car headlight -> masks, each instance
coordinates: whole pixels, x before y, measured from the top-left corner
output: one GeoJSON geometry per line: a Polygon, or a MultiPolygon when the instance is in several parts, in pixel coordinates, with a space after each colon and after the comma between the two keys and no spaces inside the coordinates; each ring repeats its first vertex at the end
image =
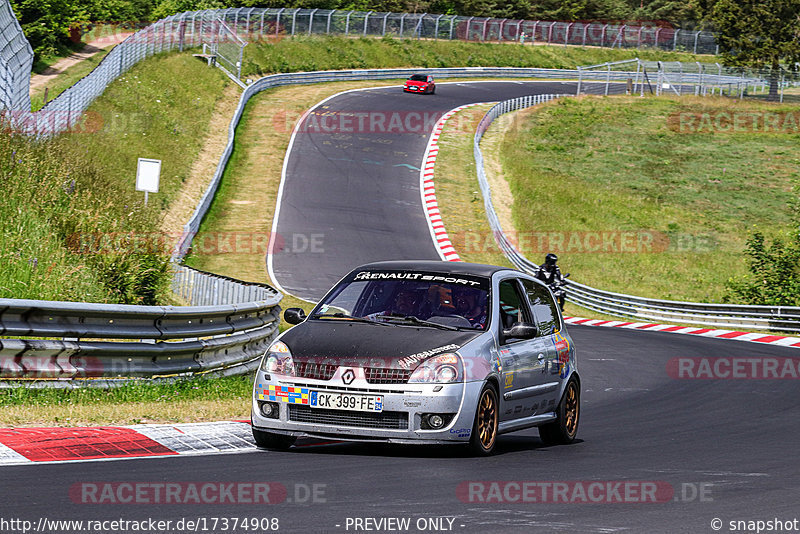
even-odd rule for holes
{"type": "Polygon", "coordinates": [[[268,373],[286,376],[295,376],[295,369],[291,353],[288,347],[282,342],[279,341],[272,344],[263,357],[261,365],[261,370],[268,373]]]}
{"type": "Polygon", "coordinates": [[[458,382],[463,380],[463,365],[459,356],[455,353],[445,353],[427,360],[420,364],[413,372],[408,381],[410,383],[449,383],[458,382]]]}

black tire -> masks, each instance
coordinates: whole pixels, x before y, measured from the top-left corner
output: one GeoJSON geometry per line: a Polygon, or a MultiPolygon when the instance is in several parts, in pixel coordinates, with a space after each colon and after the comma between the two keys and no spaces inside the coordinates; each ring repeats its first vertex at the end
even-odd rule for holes
{"type": "Polygon", "coordinates": [[[577,434],[580,412],[580,389],[577,381],[573,376],[568,383],[563,396],[556,410],[557,418],[555,421],[539,426],[539,431],[540,437],[546,445],[568,444],[574,441],[577,434]]]}
{"type": "Polygon", "coordinates": [[[295,437],[272,433],[259,430],[253,427],[252,431],[254,439],[258,447],[267,449],[286,450],[292,446],[296,440],[295,437]]]}
{"type": "Polygon", "coordinates": [[[431,94],[435,94],[435,87],[431,90],[431,94]]]}
{"type": "Polygon", "coordinates": [[[493,384],[488,383],[483,386],[476,408],[476,411],[469,446],[472,453],[477,456],[488,456],[494,453],[497,440],[497,436],[499,415],[499,407],[497,390],[493,384]]]}

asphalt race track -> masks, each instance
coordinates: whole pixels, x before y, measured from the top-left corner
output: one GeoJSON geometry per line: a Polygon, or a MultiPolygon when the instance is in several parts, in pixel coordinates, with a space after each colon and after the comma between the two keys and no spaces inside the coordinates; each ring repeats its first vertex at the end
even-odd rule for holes
{"type": "Polygon", "coordinates": [[[348,92],[323,102],[299,126],[284,168],[284,181],[274,231],[282,240],[282,247],[268,258],[274,280],[287,292],[308,300],[319,300],[338,279],[356,266],[373,261],[404,259],[440,259],[431,239],[420,196],[419,171],[427,142],[436,120],[449,110],[468,103],[498,101],[533,94],[575,94],[575,84],[556,82],[506,82],[439,83],[435,95],[404,94],[399,87],[348,92]],[[341,127],[341,116],[350,117],[353,125],[341,127]],[[401,121],[390,128],[393,116],[401,121]],[[357,114],[361,114],[363,127],[359,125],[357,114]]]}
{"type": "MultiPolygon", "coordinates": [[[[477,460],[452,447],[404,447],[344,443],[306,444],[281,452],[255,450],[242,454],[3,467],[0,486],[5,502],[0,513],[0,532],[22,532],[3,520],[90,520],[173,521],[171,527],[146,532],[269,532],[277,529],[232,528],[232,520],[278,518],[278,532],[487,532],[696,533],[731,532],[729,520],[800,520],[798,449],[800,440],[798,380],[786,379],[676,379],[668,372],[675,358],[729,358],[760,362],[764,358],[785,358],[797,369],[800,359],[798,349],[666,333],[572,326],[582,380],[582,407],[578,441],[570,446],[543,447],[536,429],[499,437],[497,455],[477,460]],[[133,504],[92,504],[74,490],[81,483],[137,483],[276,482],[288,490],[275,504],[245,504],[247,495],[233,504],[133,504]],[[657,503],[637,496],[624,503],[610,498],[591,503],[570,492],[568,502],[510,502],[521,495],[514,482],[551,483],[604,481],[607,487],[627,482],[657,485],[657,503]],[[483,482],[486,489],[491,481],[499,482],[507,493],[463,492],[466,482],[483,482]],[[355,518],[410,519],[410,525],[364,523],[354,529],[355,518]],[[423,522],[428,518],[446,518],[442,524],[423,522]],[[714,519],[721,519],[721,529],[712,529],[714,519]],[[201,520],[193,529],[184,522],[201,520]]],[[[284,289],[306,298],[316,298],[341,274],[362,261],[403,257],[436,258],[420,204],[417,171],[393,165],[409,163],[418,168],[427,133],[375,137],[389,141],[375,144],[367,134],[344,139],[298,135],[288,165],[278,233],[324,233],[324,254],[276,254],[274,268],[284,289]]],[[[440,85],[435,96],[402,95],[397,88],[348,93],[325,103],[335,110],[432,109],[443,112],[468,102],[495,100],[526,94],[563,91],[561,84],[508,83],[440,85]]],[[[98,532],[133,532],[108,525],[98,532]]]]}
{"type": "Polygon", "coordinates": [[[667,362],[674,357],[719,356],[757,358],[769,356],[798,357],[796,349],[668,334],[585,327],[570,327],[580,357],[583,402],[578,442],[569,446],[543,447],[535,430],[500,436],[498,455],[484,459],[469,458],[454,448],[418,448],[347,444],[296,447],[287,452],[257,451],[245,454],[3,467],[0,487],[15,516],[36,522],[40,517],[55,519],[147,519],[171,520],[222,517],[278,517],[281,532],[355,532],[345,528],[347,518],[366,517],[456,517],[452,531],[469,533],[492,532],[712,532],[711,519],[792,519],[798,515],[797,486],[800,479],[797,448],[800,436],[796,419],[800,404],[796,380],[673,380],[666,373],[667,362]],[[83,504],[70,499],[69,488],[80,482],[210,482],[282,482],[291,501],[304,500],[307,488],[318,484],[318,502],[284,502],[272,505],[228,504],[83,504]],[[674,487],[675,496],[665,503],[462,503],[456,491],[464,481],[587,481],[661,481],[674,487]]]}

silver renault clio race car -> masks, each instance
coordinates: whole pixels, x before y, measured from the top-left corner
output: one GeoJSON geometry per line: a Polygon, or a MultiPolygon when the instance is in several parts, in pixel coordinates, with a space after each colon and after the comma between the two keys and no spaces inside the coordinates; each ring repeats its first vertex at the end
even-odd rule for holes
{"type": "Polygon", "coordinates": [[[255,378],[251,418],[255,443],[264,448],[289,448],[298,437],[414,444],[468,444],[476,455],[492,454],[499,434],[535,427],[546,444],[570,443],[576,438],[580,408],[580,384],[574,346],[550,290],[531,276],[509,268],[465,263],[426,261],[395,261],[366,264],[347,274],[306,317],[300,308],[286,309],[285,321],[298,325],[284,332],[267,350],[255,378]]]}

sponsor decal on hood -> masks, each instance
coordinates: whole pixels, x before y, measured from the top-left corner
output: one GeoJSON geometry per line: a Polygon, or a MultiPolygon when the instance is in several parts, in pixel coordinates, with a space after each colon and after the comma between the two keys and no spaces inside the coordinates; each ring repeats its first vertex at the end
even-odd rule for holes
{"type": "Polygon", "coordinates": [[[458,350],[460,347],[454,344],[450,344],[412,355],[402,359],[398,363],[402,368],[407,369],[413,365],[438,354],[458,350]]]}

